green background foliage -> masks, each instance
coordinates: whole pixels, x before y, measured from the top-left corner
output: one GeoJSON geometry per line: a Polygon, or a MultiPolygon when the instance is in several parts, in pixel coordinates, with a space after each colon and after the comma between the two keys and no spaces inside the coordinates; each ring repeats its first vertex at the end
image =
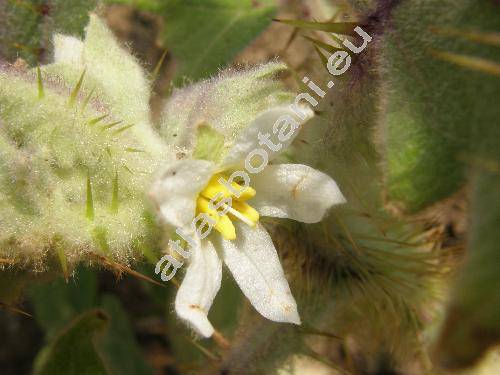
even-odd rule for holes
{"type": "Polygon", "coordinates": [[[88,22],[88,12],[96,8],[97,0],[5,0],[0,3],[0,17],[2,21],[0,28],[0,53],[3,59],[13,61],[17,58],[21,58],[32,64],[50,59],[52,49],[51,42],[52,34],[58,32],[82,37],[84,28],[88,22]]]}
{"type": "Polygon", "coordinates": [[[140,9],[156,13],[162,17],[164,23],[160,38],[162,43],[172,54],[176,59],[178,66],[174,83],[181,84],[186,80],[194,81],[211,76],[230,62],[233,57],[246,46],[268,26],[276,12],[277,8],[272,0],[253,1],[249,0],[234,1],[230,0],[174,0],[170,1],[152,0],[137,1],[131,0],[107,0],[111,3],[131,4],[140,9]]]}

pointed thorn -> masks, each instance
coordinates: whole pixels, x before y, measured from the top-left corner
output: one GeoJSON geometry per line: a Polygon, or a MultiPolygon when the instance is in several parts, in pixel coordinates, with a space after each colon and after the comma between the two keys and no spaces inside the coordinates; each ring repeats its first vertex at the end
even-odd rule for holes
{"type": "Polygon", "coordinates": [[[94,220],[94,211],[93,200],[91,183],[90,175],[89,171],[87,174],[86,189],[86,218],[92,221],[94,220]]]}
{"type": "Polygon", "coordinates": [[[229,349],[231,345],[227,338],[222,335],[218,330],[214,330],[212,337],[215,343],[222,349],[229,349]]]}
{"type": "Polygon", "coordinates": [[[134,174],[132,170],[126,165],[125,164],[121,166],[125,169],[125,170],[131,174],[134,174]]]}
{"type": "Polygon", "coordinates": [[[82,85],[84,77],[86,73],[86,69],[84,69],[75,87],[71,93],[70,96],[69,100],[69,104],[70,106],[74,105],[75,102],[82,85]]]}
{"type": "Polygon", "coordinates": [[[39,66],[36,67],[37,74],[37,78],[38,94],[38,98],[41,99],[44,97],[44,89],[43,84],[41,71],[39,66]]]}
{"type": "Polygon", "coordinates": [[[500,33],[496,32],[491,32],[475,31],[471,30],[465,31],[459,29],[453,28],[443,28],[432,26],[428,29],[433,33],[444,36],[460,38],[470,41],[478,43],[491,45],[496,46],[500,46],[500,33]]]}
{"type": "Polygon", "coordinates": [[[131,124],[126,126],[125,126],[113,132],[113,135],[117,135],[125,131],[134,126],[135,126],[135,124],[131,124]]]}
{"type": "Polygon", "coordinates": [[[274,19],[272,21],[286,24],[297,28],[311,30],[322,31],[345,35],[355,35],[354,28],[359,25],[357,23],[345,22],[320,22],[299,20],[285,19],[274,19]]]}
{"type": "Polygon", "coordinates": [[[157,64],[154,69],[151,77],[151,81],[154,82],[157,78],[162,65],[168,52],[168,49],[165,49],[160,58],[157,64]]]}
{"type": "Polygon", "coordinates": [[[118,172],[116,172],[115,175],[113,182],[112,199],[111,207],[111,211],[112,213],[116,213],[118,212],[119,204],[119,187],[118,172]]]}
{"type": "Polygon", "coordinates": [[[125,152],[134,153],[141,153],[145,152],[145,150],[131,147],[127,147],[126,149],[125,147],[125,152]]]}
{"type": "Polygon", "coordinates": [[[106,130],[110,129],[115,126],[123,122],[122,120],[118,121],[102,126],[102,130],[106,130]]]}
{"type": "MultiPolygon", "coordinates": [[[[165,285],[128,267],[118,263],[104,256],[91,252],[88,254],[97,259],[104,265],[120,274],[126,273],[138,279],[143,280],[161,287],[165,289],[165,285]]],[[[104,234],[105,237],[105,232],[100,231],[104,234]]]]}
{"type": "Polygon", "coordinates": [[[100,227],[96,227],[93,232],[93,237],[96,242],[104,255],[111,255],[111,250],[108,243],[107,236],[107,232],[105,228],[100,227]]]}
{"type": "Polygon", "coordinates": [[[496,62],[481,58],[473,56],[452,53],[431,49],[428,50],[428,51],[432,57],[466,68],[488,74],[498,76],[500,76],[500,64],[496,62]]]}
{"type": "Polygon", "coordinates": [[[188,339],[194,346],[202,352],[206,357],[215,362],[216,361],[220,361],[220,357],[218,355],[207,349],[206,348],[195,341],[191,339],[188,339]]]}
{"type": "Polygon", "coordinates": [[[87,96],[84,101],[82,105],[81,110],[83,112],[87,106],[95,90],[95,87],[94,87],[87,96]]]}
{"type": "Polygon", "coordinates": [[[303,35],[302,37],[308,40],[314,44],[314,45],[323,50],[330,53],[334,53],[340,51],[344,51],[344,49],[343,48],[339,48],[323,42],[317,39],[312,38],[308,36],[303,35]]]}
{"type": "Polygon", "coordinates": [[[108,116],[108,114],[104,114],[106,115],[99,116],[88,121],[89,126],[90,125],[94,125],[96,124],[108,116]]]}
{"type": "Polygon", "coordinates": [[[4,308],[11,311],[28,317],[32,318],[34,317],[30,314],[24,311],[13,306],[11,306],[2,302],[0,302],[0,307],[4,308]]]}
{"type": "Polygon", "coordinates": [[[313,45],[313,47],[318,55],[322,63],[326,70],[326,65],[327,67],[328,60],[316,45],[313,45]]]}
{"type": "Polygon", "coordinates": [[[62,246],[58,243],[55,243],[55,248],[59,262],[61,266],[61,269],[65,278],[66,282],[68,282],[69,276],[68,270],[67,259],[66,255],[64,251],[64,247],[62,246]]]}

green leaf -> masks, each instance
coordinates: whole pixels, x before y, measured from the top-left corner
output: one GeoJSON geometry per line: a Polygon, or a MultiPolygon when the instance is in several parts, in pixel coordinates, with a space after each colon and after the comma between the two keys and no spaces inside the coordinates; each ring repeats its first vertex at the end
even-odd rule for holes
{"type": "Polygon", "coordinates": [[[34,64],[38,61],[45,60],[51,56],[51,45],[47,43],[51,38],[51,34],[55,31],[77,36],[83,35],[83,30],[88,21],[88,14],[97,4],[97,0],[55,0],[51,1],[41,0],[29,0],[15,1],[9,0],[0,2],[0,18],[2,22],[0,29],[0,56],[14,61],[18,56],[24,59],[30,64],[34,64]]]}
{"type": "Polygon", "coordinates": [[[151,12],[154,13],[158,13],[161,9],[162,2],[165,0],[105,0],[106,3],[113,4],[120,4],[132,6],[143,11],[151,12]]]}
{"type": "Polygon", "coordinates": [[[176,74],[176,82],[179,83],[184,78],[195,80],[207,77],[226,65],[241,50],[268,26],[276,10],[273,1],[267,0],[256,1],[246,0],[233,1],[229,0],[173,0],[167,2],[162,10],[165,21],[165,29],[163,39],[165,45],[179,62],[179,68],[176,74]]]}
{"type": "Polygon", "coordinates": [[[74,319],[49,345],[40,352],[35,362],[34,369],[34,373],[38,375],[75,374],[109,374],[94,341],[95,337],[105,329],[108,324],[109,319],[102,310],[90,310],[74,319]]]}
{"type": "Polygon", "coordinates": [[[153,374],[152,370],[146,363],[136,341],[126,312],[117,298],[111,295],[104,295],[102,299],[101,305],[103,309],[111,318],[108,330],[99,340],[98,345],[105,361],[113,374],[131,374],[129,375],[153,374]]]}
{"type": "Polygon", "coordinates": [[[25,59],[27,62],[33,64],[38,61],[43,57],[46,47],[43,42],[43,19],[46,17],[43,13],[43,0],[21,2],[11,1],[2,1],[0,4],[0,17],[2,21],[0,28],[0,56],[13,61],[18,57],[25,59]]]}
{"type": "Polygon", "coordinates": [[[51,338],[79,313],[96,306],[97,302],[97,281],[95,273],[84,267],[79,267],[72,278],[67,283],[62,279],[58,279],[52,282],[33,286],[30,290],[30,296],[34,309],[36,319],[38,323],[44,330],[47,337],[51,338]]]}
{"type": "Polygon", "coordinates": [[[84,33],[84,29],[89,20],[89,12],[93,10],[97,5],[98,0],[52,0],[49,4],[49,15],[53,24],[53,29],[50,31],[54,31],[74,36],[82,37],[84,33]]]}
{"type": "Polygon", "coordinates": [[[223,151],[224,143],[224,136],[220,133],[213,129],[208,123],[203,123],[197,126],[197,135],[195,148],[193,152],[193,157],[196,159],[210,160],[216,163],[221,159],[223,151]]]}
{"type": "Polygon", "coordinates": [[[211,76],[230,62],[234,56],[244,48],[266,28],[270,23],[277,10],[274,0],[171,0],[167,1],[155,0],[105,0],[109,3],[127,4],[147,12],[153,12],[164,18],[164,31],[161,38],[164,45],[178,61],[178,69],[174,78],[174,83],[182,84],[185,79],[194,81],[211,76]]]}
{"type": "Polygon", "coordinates": [[[50,283],[33,286],[30,291],[31,299],[34,308],[36,321],[45,332],[48,339],[53,340],[64,331],[70,322],[88,310],[100,307],[109,318],[109,327],[95,342],[95,348],[106,365],[114,374],[152,374],[151,370],[146,363],[135,340],[133,331],[125,311],[118,300],[110,295],[104,295],[99,303],[97,292],[97,279],[95,273],[86,268],[79,267],[75,273],[75,277],[68,282],[60,279],[50,283]]]}

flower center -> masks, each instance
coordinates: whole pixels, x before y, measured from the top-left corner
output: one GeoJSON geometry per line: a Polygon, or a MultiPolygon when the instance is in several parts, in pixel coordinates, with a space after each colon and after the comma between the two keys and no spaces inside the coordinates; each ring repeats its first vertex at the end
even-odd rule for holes
{"type": "Polygon", "coordinates": [[[251,227],[255,226],[259,219],[259,213],[245,201],[255,196],[256,192],[251,186],[245,187],[235,182],[228,183],[228,178],[221,174],[215,174],[210,180],[206,187],[201,191],[197,199],[197,214],[201,213],[205,213],[215,221],[214,227],[226,240],[234,240],[236,236],[235,228],[231,220],[239,219],[251,227]],[[225,184],[218,182],[221,177],[225,180],[225,184]]]}

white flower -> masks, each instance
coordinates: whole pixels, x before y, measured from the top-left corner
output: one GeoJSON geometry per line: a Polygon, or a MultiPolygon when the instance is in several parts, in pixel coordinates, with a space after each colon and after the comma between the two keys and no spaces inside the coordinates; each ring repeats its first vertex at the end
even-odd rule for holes
{"type": "MultiPolygon", "coordinates": [[[[252,150],[265,147],[259,144],[258,134],[273,133],[273,126],[279,118],[296,115],[289,106],[277,106],[259,114],[239,136],[220,163],[203,160],[188,159],[178,161],[170,165],[154,185],[151,194],[167,224],[181,229],[192,237],[190,263],[176,297],[175,308],[179,317],[186,321],[202,336],[209,337],[215,331],[206,316],[220,287],[223,260],[242,291],[259,313],[273,321],[300,324],[300,317],[273,243],[268,233],[259,222],[259,215],[292,219],[307,223],[319,222],[327,210],[333,205],[345,202],[344,198],[336,184],[329,176],[305,165],[297,164],[268,165],[259,173],[251,174],[250,186],[231,185],[233,190],[219,183],[220,176],[227,180],[233,171],[245,171],[244,160],[252,150]],[[192,220],[200,213],[206,214],[215,223],[213,232],[207,237],[193,230],[192,220]],[[223,198],[231,200],[231,204],[222,204],[218,207],[226,208],[227,215],[221,216],[207,204],[218,192],[218,200],[213,200],[221,203],[223,198]],[[242,192],[239,197],[233,193],[238,190],[242,192]]],[[[298,130],[282,144],[279,153],[290,144],[298,130]]],[[[302,108],[308,120],[312,115],[312,110],[302,108]]],[[[266,147],[270,160],[278,154],[266,147]]]]}

